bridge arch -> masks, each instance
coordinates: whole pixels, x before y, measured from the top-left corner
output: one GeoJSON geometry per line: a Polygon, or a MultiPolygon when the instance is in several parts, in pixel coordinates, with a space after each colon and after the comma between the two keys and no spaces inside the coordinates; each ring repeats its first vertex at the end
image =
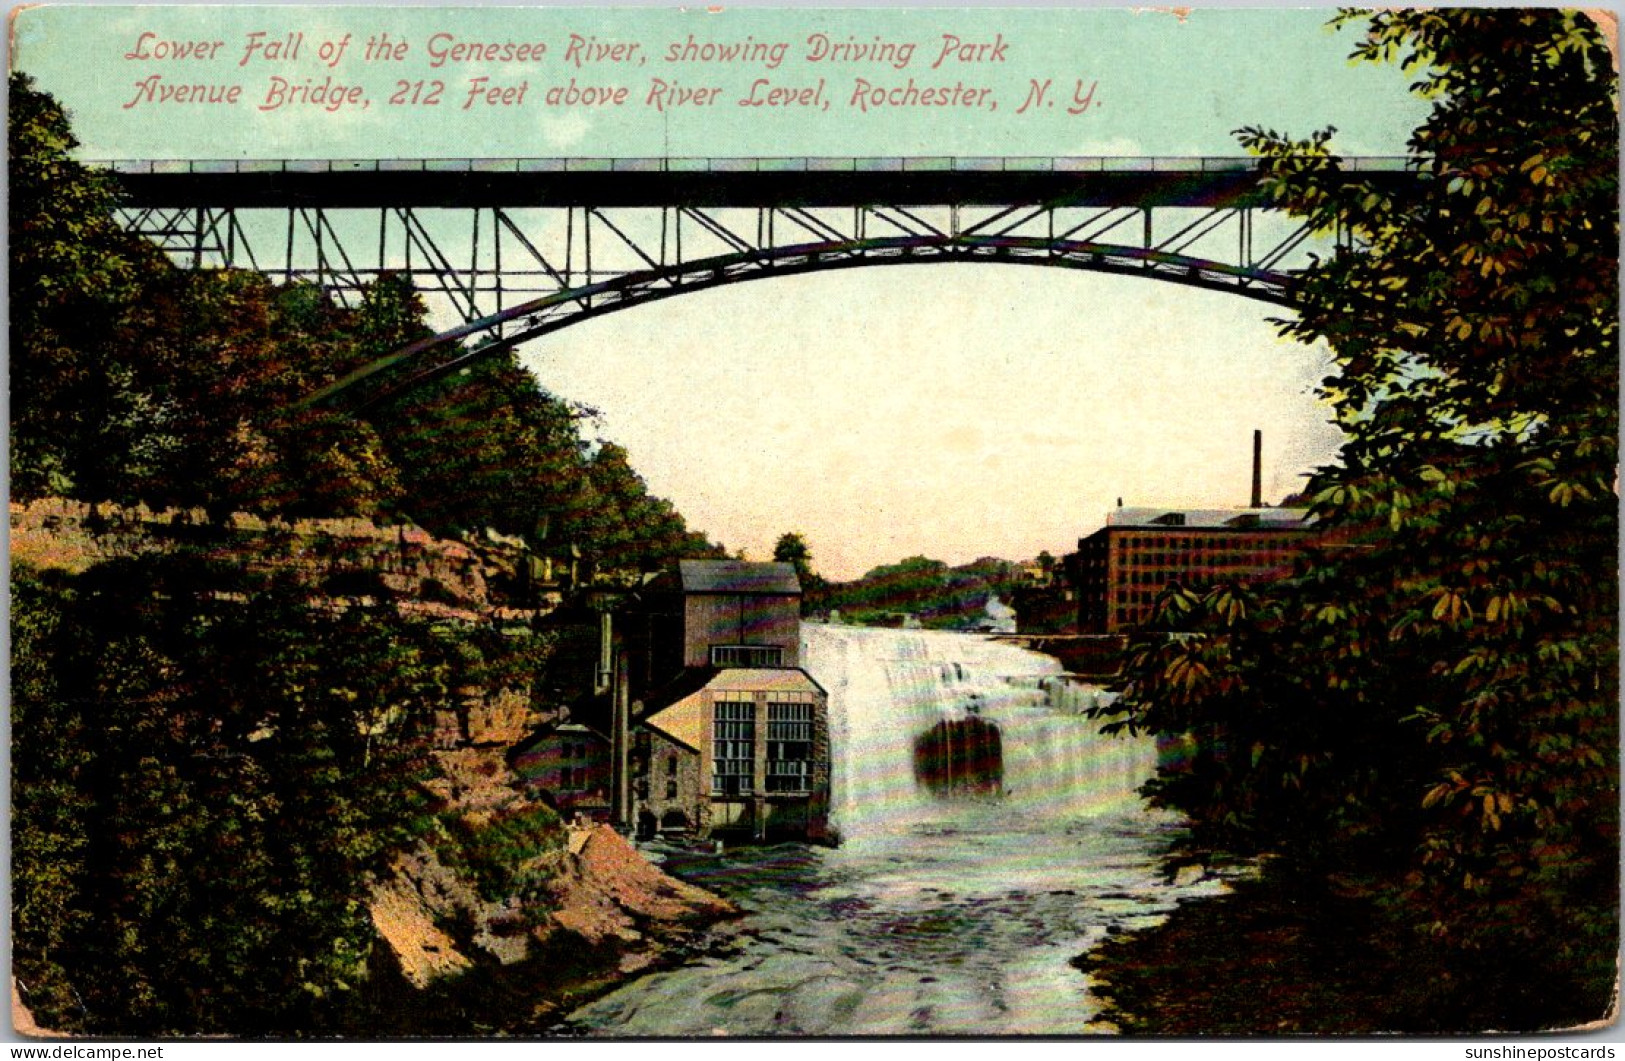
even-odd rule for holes
{"type": "Polygon", "coordinates": [[[402,367],[405,376],[369,402],[455,370],[471,360],[509,349],[580,322],[677,296],[741,283],[827,271],[899,265],[957,262],[1048,267],[1137,277],[1232,294],[1277,306],[1291,306],[1296,284],[1289,273],[1233,265],[1193,256],[1097,242],[1019,237],[900,236],[848,241],[825,241],[713,256],[668,267],[626,273],[609,281],[562,290],[429,336],[358,368],[307,396],[305,405],[325,402],[380,373],[402,367]],[[437,360],[434,352],[496,328],[504,329],[474,349],[462,348],[437,360]]]}

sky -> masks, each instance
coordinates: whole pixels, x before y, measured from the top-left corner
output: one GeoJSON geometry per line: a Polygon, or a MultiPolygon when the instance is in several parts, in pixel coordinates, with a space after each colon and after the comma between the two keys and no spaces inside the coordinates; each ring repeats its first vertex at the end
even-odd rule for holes
{"type": "MultiPolygon", "coordinates": [[[[711,155],[1237,155],[1232,129],[1251,123],[1301,135],[1332,124],[1349,154],[1398,154],[1422,113],[1398,69],[1349,65],[1352,32],[1326,30],[1327,9],[1196,10],[1184,18],[1140,9],[793,10],[321,8],[67,7],[26,10],[15,26],[14,61],[70,107],[86,158],[323,158],[711,155]],[[392,108],[383,102],[400,77],[452,81],[475,76],[531,81],[533,94],[566,82],[643,85],[653,76],[721,86],[729,100],[764,74],[785,83],[954,79],[991,86],[1004,111],[858,113],[839,100],[831,110],[769,112],[734,106],[696,113],[548,108],[392,108]],[[271,75],[357,83],[377,105],[340,112],[235,109],[227,122],[206,108],[128,102],[152,73],[168,79],[237,83],[256,99],[271,75]],[[664,63],[664,49],[693,35],[698,43],[784,40],[788,58],[779,68],[664,63]],[[546,61],[429,67],[428,40],[436,32],[461,41],[548,41],[546,61]],[[1084,115],[1010,114],[1033,79],[1095,80],[1101,105],[1084,115]],[[814,35],[847,42],[918,42],[909,67],[813,64],[805,54],[814,35]],[[414,49],[399,66],[360,63],[351,51],[327,68],[313,54],[321,43],[384,33],[414,49]],[[561,61],[569,34],[639,46],[644,63],[617,71],[561,61]],[[221,40],[214,61],[134,59],[142,32],[157,40],[221,40]],[[307,34],[298,62],[240,61],[247,34],[307,34]],[[946,36],[990,47],[930,71],[946,36]]],[[[1139,279],[1022,266],[943,264],[853,270],[736,285],[658,302],[574,325],[526,345],[520,355],[548,390],[601,411],[588,430],[624,445],[654,492],[672,499],[694,527],[755,559],[767,559],[780,533],[801,532],[821,573],[840,580],[914,554],[958,564],[988,554],[1017,560],[1072,551],[1115,504],[1217,506],[1247,503],[1253,428],[1264,430],[1264,498],[1276,502],[1337,453],[1338,436],[1314,390],[1331,368],[1325,353],[1281,340],[1267,319],[1284,311],[1239,297],[1139,279]]]]}
{"type": "Polygon", "coordinates": [[[921,554],[955,564],[988,555],[1018,560],[1070,552],[1121,497],[1125,505],[1241,506],[1249,501],[1253,428],[1263,429],[1265,500],[1276,501],[1303,486],[1300,474],[1334,457],[1340,437],[1312,392],[1331,367],[1324,354],[1278,338],[1266,319],[1272,307],[1224,294],[1135,279],[1023,266],[941,264],[894,267],[740,285],[673,299],[569,327],[530,346],[525,360],[555,392],[603,410],[598,430],[626,446],[654,492],[672,497],[691,522],[755,559],[768,559],[779,533],[801,532],[826,577],[852,578],[881,563],[921,554]]]}

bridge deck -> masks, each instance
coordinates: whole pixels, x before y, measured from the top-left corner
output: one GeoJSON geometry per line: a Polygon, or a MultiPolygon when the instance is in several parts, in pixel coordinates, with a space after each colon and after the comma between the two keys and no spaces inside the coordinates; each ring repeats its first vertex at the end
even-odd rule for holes
{"type": "MultiPolygon", "coordinates": [[[[1210,208],[1259,205],[1253,159],[1237,157],[1175,158],[1077,157],[1035,158],[935,157],[933,158],[523,158],[416,160],[117,160],[94,163],[114,171],[134,206],[168,208],[470,208],[692,206],[699,207],[852,206],[876,203],[987,205],[1063,200],[1077,206],[1193,207],[1210,208]]],[[[1410,180],[1403,157],[1345,159],[1351,177],[1388,183],[1410,180]]]]}

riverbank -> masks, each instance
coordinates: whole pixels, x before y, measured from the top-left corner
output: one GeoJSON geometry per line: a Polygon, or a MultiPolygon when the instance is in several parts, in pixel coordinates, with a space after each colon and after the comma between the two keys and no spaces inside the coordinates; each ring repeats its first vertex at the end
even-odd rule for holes
{"type": "Polygon", "coordinates": [[[1115,936],[1074,963],[1092,978],[1094,993],[1106,1003],[1096,1020],[1126,1035],[1177,1037],[1252,1035],[1361,1035],[1390,1030],[1391,1002],[1383,979],[1373,973],[1380,959],[1362,938],[1363,912],[1353,907],[1338,912],[1274,882],[1250,880],[1236,883],[1228,894],[1181,904],[1161,925],[1132,934],[1115,936]]]}
{"type": "Polygon", "coordinates": [[[1585,993],[1559,988],[1529,965],[1446,964],[1439,951],[1384,930],[1372,903],[1267,877],[1239,882],[1226,895],[1183,902],[1160,926],[1117,936],[1073,962],[1091,977],[1094,994],[1106,1003],[1096,1022],[1125,1035],[1166,1037],[1267,1036],[1463,1035],[1580,1029],[1610,1009],[1611,987],[1597,982],[1585,993]]]}
{"type": "Polygon", "coordinates": [[[548,911],[540,925],[526,926],[515,918],[510,929],[482,924],[466,915],[448,917],[430,907],[441,898],[441,882],[417,873],[409,883],[403,874],[381,892],[392,901],[384,918],[375,900],[374,919],[393,959],[373,969],[367,1033],[406,1036],[533,1036],[557,1033],[559,1024],[572,1010],[649,973],[688,961],[714,944],[711,927],[740,915],[737,907],[717,895],[664,873],[606,824],[570,831],[567,849],[548,890],[548,911]]]}
{"type": "MultiPolygon", "coordinates": [[[[725,927],[742,913],[724,898],[664,873],[606,825],[573,832],[566,864],[552,889],[552,908],[544,924],[525,932],[491,934],[465,910],[442,928],[418,895],[402,887],[400,877],[376,889],[372,913],[380,942],[356,986],[357,1004],[341,1034],[366,1039],[442,1037],[526,1038],[579,1034],[562,1023],[571,1012],[644,976],[729,949],[733,933],[725,927]],[[505,935],[509,948],[494,947],[505,935]]],[[[12,979],[12,1026],[26,1039],[73,1037],[38,1025],[12,979]]],[[[456,880],[440,879],[427,891],[456,891],[456,880]]]]}

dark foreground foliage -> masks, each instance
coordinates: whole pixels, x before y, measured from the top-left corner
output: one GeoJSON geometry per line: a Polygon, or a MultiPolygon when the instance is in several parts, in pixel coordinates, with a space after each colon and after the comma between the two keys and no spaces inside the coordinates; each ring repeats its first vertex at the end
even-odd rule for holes
{"type": "Polygon", "coordinates": [[[195,556],[175,555],[104,564],[75,579],[13,571],[13,960],[38,1016],[50,1026],[90,1032],[263,1034],[321,1029],[339,1018],[374,943],[365,904],[368,882],[428,825],[428,807],[416,784],[424,775],[429,712],[458,678],[457,655],[425,628],[402,626],[390,609],[313,607],[307,590],[280,580],[249,577],[195,556]]]}
{"type": "Polygon", "coordinates": [[[1333,893],[1302,880],[1271,879],[1243,883],[1232,895],[1182,904],[1162,926],[1112,939],[1076,963],[1093,977],[1104,1004],[1099,1019],[1126,1034],[1171,1037],[1413,1034],[1447,1036],[1581,1026],[1607,1012],[1613,994],[1607,981],[1533,977],[1503,966],[1463,964],[1438,951],[1427,953],[1401,933],[1368,900],[1333,893]]]}
{"type": "Polygon", "coordinates": [[[1309,507],[1328,534],[1323,551],[1283,584],[1169,589],[1156,623],[1131,645],[1119,703],[1105,712],[1124,728],[1157,733],[1184,750],[1147,789],[1155,803],[1187,812],[1194,827],[1183,857],[1278,854],[1302,887],[1358,897],[1379,937],[1407,958],[1388,987],[1428,1006],[1442,1028],[1537,1027],[1600,1018],[1612,991],[1618,947],[1617,117],[1611,54],[1594,24],[1572,11],[1467,9],[1373,14],[1357,56],[1404,61],[1436,106],[1412,140],[1415,191],[1337,187],[1327,133],[1300,142],[1245,129],[1281,206],[1359,240],[1310,272],[1290,335],[1329,343],[1340,369],[1323,387],[1348,437],[1339,462],[1312,477],[1309,507]],[[1507,986],[1534,979],[1561,985],[1594,1008],[1580,1013],[1548,994],[1527,1003],[1507,986]]]}
{"type": "Polygon", "coordinates": [[[852,583],[820,583],[809,607],[818,610],[838,609],[845,620],[865,624],[899,623],[905,615],[918,619],[928,629],[966,629],[987,618],[988,600],[997,596],[1008,605],[1020,583],[1020,569],[1009,561],[986,557],[955,567],[918,555],[872,569],[852,583]]]}

